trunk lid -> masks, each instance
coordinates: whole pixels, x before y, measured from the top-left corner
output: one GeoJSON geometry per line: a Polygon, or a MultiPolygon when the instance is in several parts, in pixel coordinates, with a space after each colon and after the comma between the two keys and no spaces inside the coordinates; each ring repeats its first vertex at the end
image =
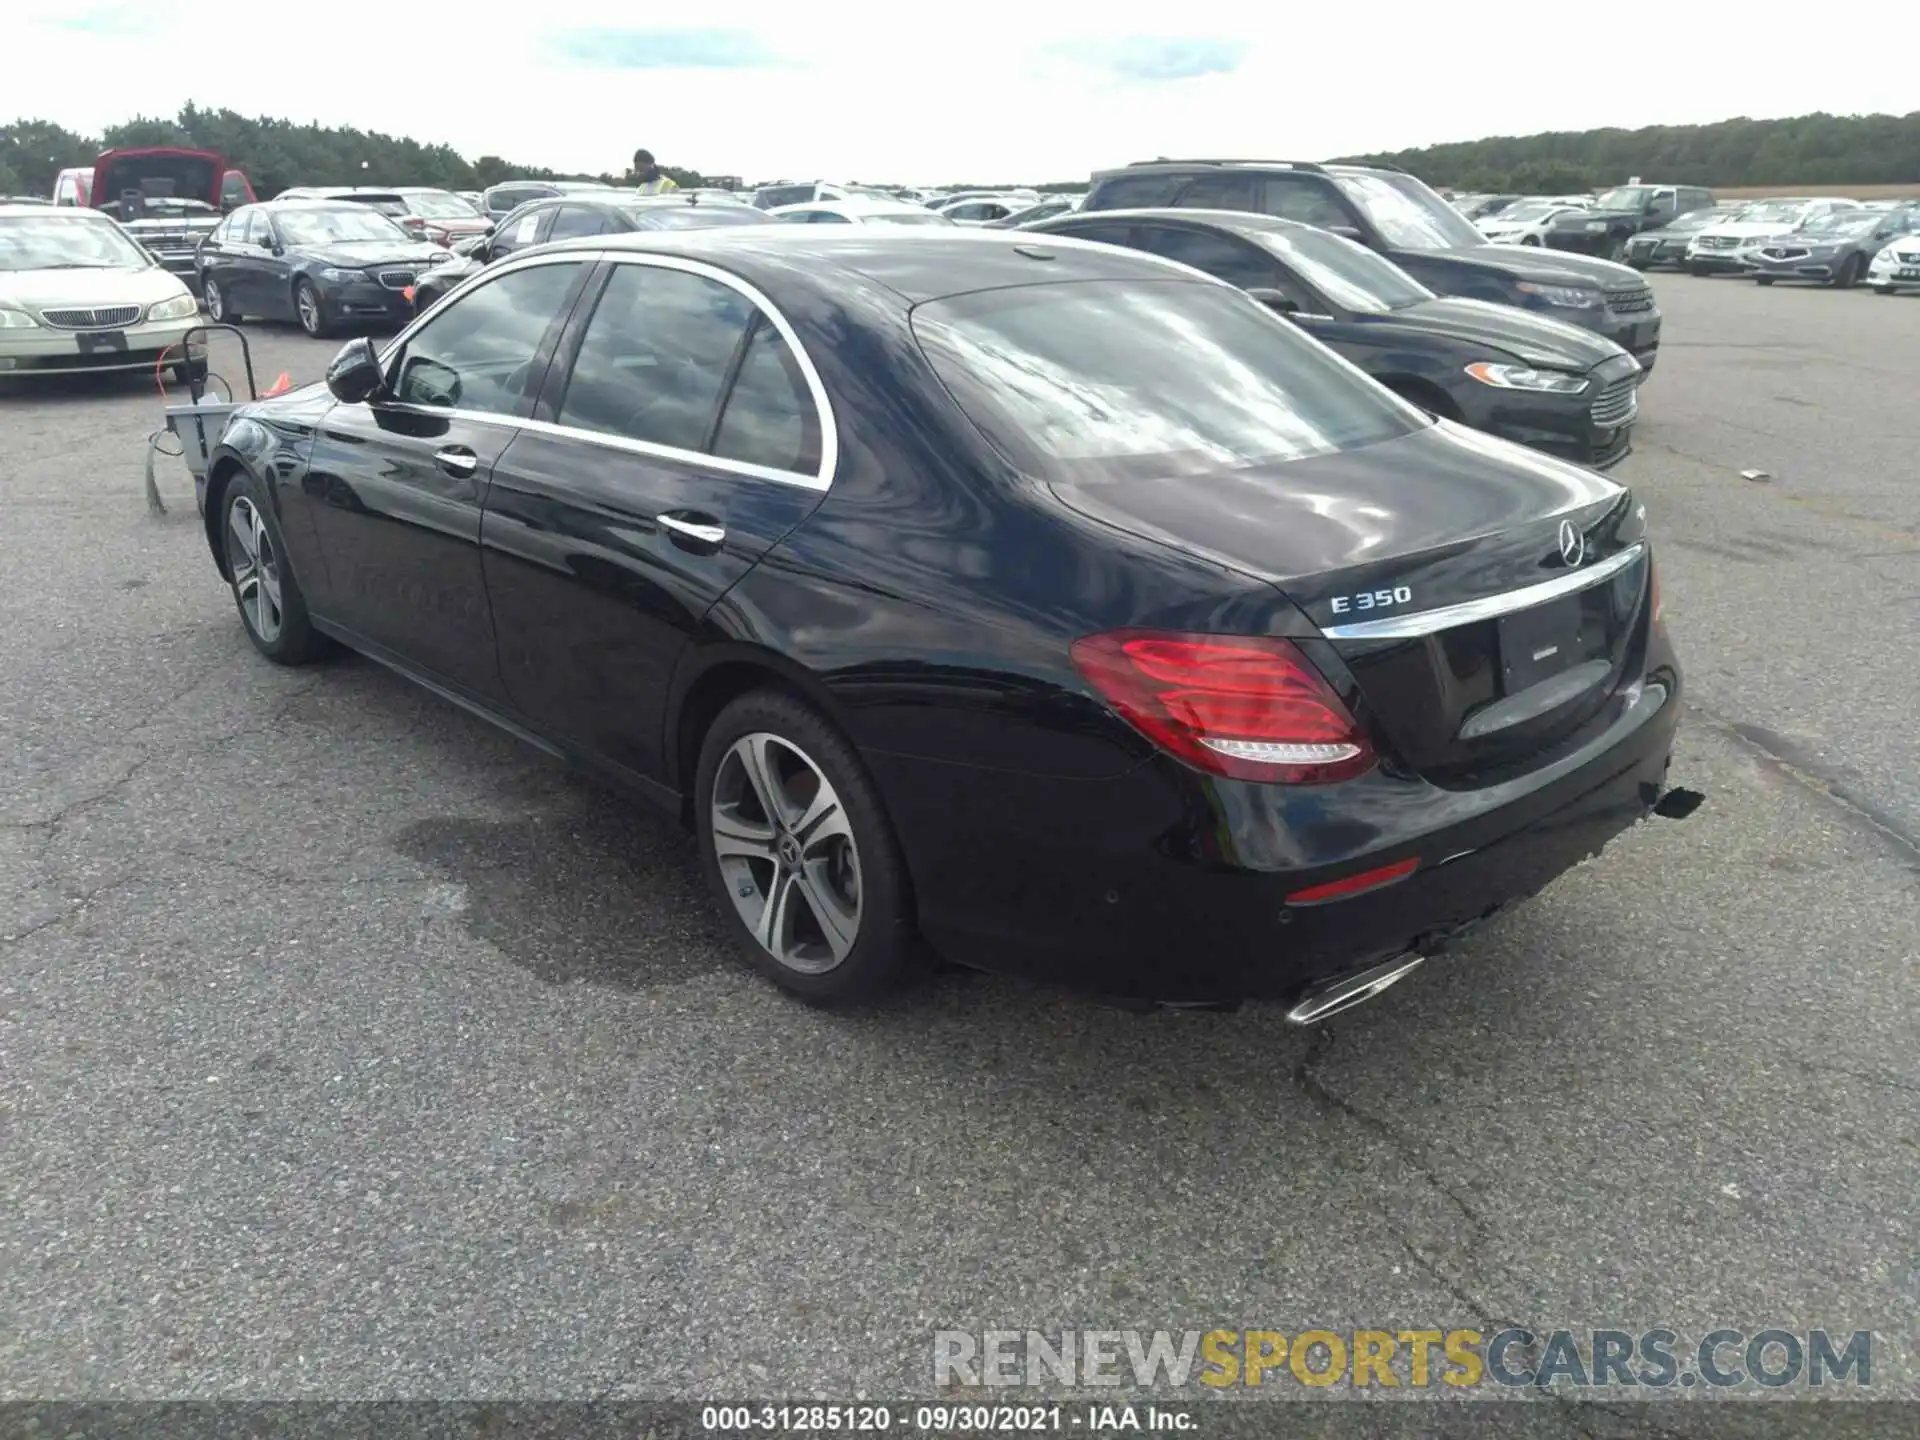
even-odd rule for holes
{"type": "Polygon", "coordinates": [[[1618,687],[1638,677],[1635,658],[1645,647],[1647,559],[1640,539],[1641,512],[1624,488],[1595,473],[1444,422],[1408,437],[1331,455],[1195,476],[1053,484],[1062,502],[1088,517],[1253,574],[1277,587],[1321,634],[1306,647],[1337,687],[1355,694],[1360,717],[1400,762],[1439,784],[1467,784],[1544,759],[1598,713],[1618,687]]]}

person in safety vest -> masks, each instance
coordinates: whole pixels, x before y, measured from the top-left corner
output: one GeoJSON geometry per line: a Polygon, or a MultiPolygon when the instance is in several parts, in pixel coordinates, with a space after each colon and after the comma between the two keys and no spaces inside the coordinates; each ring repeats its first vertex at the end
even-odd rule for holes
{"type": "Polygon", "coordinates": [[[678,190],[678,183],[660,169],[650,151],[643,148],[635,151],[633,158],[633,174],[638,192],[644,195],[658,194],[678,190]]]}

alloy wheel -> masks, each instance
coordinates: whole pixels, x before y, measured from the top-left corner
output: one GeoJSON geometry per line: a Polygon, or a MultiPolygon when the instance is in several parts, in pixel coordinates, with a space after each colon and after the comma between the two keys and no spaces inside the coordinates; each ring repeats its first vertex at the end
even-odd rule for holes
{"type": "Polygon", "coordinates": [[[233,578],[233,589],[249,625],[260,640],[271,645],[279,637],[284,621],[281,578],[277,556],[263,518],[249,497],[236,495],[228,510],[229,562],[233,578]]]}
{"type": "Polygon", "coordinates": [[[203,297],[208,315],[214,322],[222,322],[225,318],[223,295],[217,282],[209,278],[203,282],[203,297]]]}
{"type": "Polygon", "coordinates": [[[782,965],[803,974],[820,975],[842,964],[858,939],[861,916],[861,876],[859,855],[847,810],[820,766],[793,742],[765,731],[749,733],[732,744],[716,770],[710,799],[711,833],[722,879],[739,916],[757,942],[782,965]]]}
{"type": "Polygon", "coordinates": [[[308,335],[319,336],[321,323],[318,297],[311,286],[303,283],[297,288],[295,297],[300,323],[308,335]]]}

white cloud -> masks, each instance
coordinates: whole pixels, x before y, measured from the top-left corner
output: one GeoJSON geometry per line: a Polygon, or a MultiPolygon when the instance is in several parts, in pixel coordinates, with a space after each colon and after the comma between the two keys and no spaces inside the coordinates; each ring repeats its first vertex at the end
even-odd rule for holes
{"type": "Polygon", "coordinates": [[[195,12],[97,0],[9,0],[7,112],[92,131],[136,113],[171,115],[184,103],[378,130],[566,170],[620,170],[638,144],[669,162],[746,176],[916,181],[1076,179],[1099,167],[1162,153],[1315,157],[1503,133],[1716,120],[1739,114],[1899,111],[1912,106],[1911,61],[1899,48],[1727,25],[1723,16],[1680,9],[1650,15],[1550,6],[1492,16],[1406,5],[1297,8],[1195,0],[1183,5],[992,0],[951,7],[872,7],[843,0],[721,0],[690,17],[642,22],[624,0],[545,0],[536,7],[467,7],[416,22],[407,10],[364,24],[314,25],[301,7],[246,6],[211,27],[195,12]]]}

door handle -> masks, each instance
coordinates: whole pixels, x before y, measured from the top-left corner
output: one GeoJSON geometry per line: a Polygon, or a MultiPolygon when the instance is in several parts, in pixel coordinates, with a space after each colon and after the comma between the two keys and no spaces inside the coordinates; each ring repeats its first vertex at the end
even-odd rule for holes
{"type": "Polygon", "coordinates": [[[451,446],[436,452],[434,459],[443,470],[454,477],[467,478],[475,474],[478,467],[478,459],[475,453],[465,447],[451,446]]]}
{"type": "Polygon", "coordinates": [[[726,532],[723,526],[690,519],[671,513],[656,515],[656,521],[675,543],[699,551],[712,551],[724,543],[726,532]]]}

